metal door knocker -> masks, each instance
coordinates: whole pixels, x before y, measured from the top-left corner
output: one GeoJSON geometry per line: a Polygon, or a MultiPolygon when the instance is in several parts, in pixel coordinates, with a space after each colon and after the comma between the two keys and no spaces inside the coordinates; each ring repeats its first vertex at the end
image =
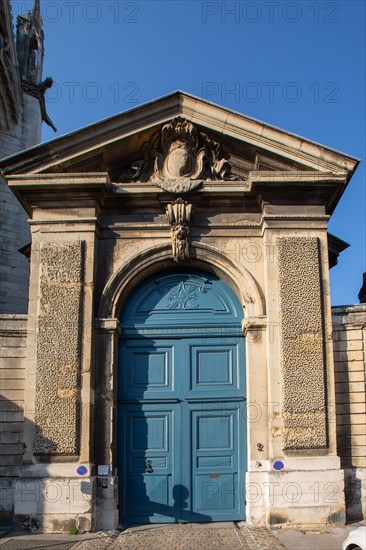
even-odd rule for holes
{"type": "Polygon", "coordinates": [[[153,471],[152,464],[152,460],[148,459],[146,460],[145,473],[152,473],[153,471]]]}

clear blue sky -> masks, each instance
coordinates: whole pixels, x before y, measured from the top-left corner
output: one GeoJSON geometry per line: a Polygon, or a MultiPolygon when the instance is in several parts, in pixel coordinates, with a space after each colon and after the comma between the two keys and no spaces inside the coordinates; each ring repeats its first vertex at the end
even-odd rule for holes
{"type": "MultiPolygon", "coordinates": [[[[365,148],[365,1],[341,1],[207,1],[41,0],[45,34],[45,60],[44,77],[52,76],[56,85],[48,93],[48,112],[58,129],[60,135],[179,89],[264,121],[364,160],[365,148]]],[[[334,305],[358,303],[357,297],[365,267],[365,168],[362,162],[341,200],[329,224],[330,231],[352,245],[339,257],[339,264],[331,270],[332,301],[334,305]]],[[[14,14],[30,10],[33,0],[12,1],[14,14]]],[[[54,138],[55,134],[44,125],[43,140],[54,138]]]]}

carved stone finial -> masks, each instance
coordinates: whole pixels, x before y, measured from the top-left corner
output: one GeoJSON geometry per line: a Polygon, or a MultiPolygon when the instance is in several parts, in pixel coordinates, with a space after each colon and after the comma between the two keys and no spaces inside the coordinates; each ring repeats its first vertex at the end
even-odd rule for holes
{"type": "Polygon", "coordinates": [[[182,117],[178,116],[163,126],[161,130],[153,135],[149,142],[144,144],[145,154],[144,160],[135,162],[123,172],[118,181],[122,182],[135,181],[148,181],[171,193],[184,193],[194,190],[205,180],[226,180],[239,179],[231,174],[231,167],[228,161],[229,157],[223,150],[222,146],[197,129],[193,124],[182,117]]]}
{"type": "Polygon", "coordinates": [[[192,205],[180,198],[172,203],[167,205],[166,210],[167,219],[171,226],[172,256],[174,261],[178,263],[183,263],[189,260],[189,245],[190,221],[192,205]]]}

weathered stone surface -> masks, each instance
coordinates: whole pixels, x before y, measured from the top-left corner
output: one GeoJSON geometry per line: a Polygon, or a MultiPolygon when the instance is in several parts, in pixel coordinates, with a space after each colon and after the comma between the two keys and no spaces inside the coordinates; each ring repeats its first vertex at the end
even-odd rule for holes
{"type": "Polygon", "coordinates": [[[325,397],[324,342],[322,319],[322,310],[319,247],[318,239],[311,237],[279,237],[277,241],[278,253],[278,284],[280,304],[280,320],[283,402],[283,449],[301,449],[320,448],[327,447],[325,397]]]}
{"type": "Polygon", "coordinates": [[[82,294],[83,260],[83,241],[42,245],[40,258],[41,264],[39,316],[37,334],[37,359],[34,452],[38,454],[75,455],[79,453],[79,428],[80,344],[80,333],[82,294]]]}

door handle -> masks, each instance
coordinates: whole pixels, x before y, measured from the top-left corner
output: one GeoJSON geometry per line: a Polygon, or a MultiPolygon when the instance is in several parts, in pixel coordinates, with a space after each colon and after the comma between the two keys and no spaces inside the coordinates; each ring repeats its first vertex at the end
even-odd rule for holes
{"type": "Polygon", "coordinates": [[[152,460],[148,459],[146,461],[145,469],[145,473],[153,473],[152,462],[152,460]]]}

